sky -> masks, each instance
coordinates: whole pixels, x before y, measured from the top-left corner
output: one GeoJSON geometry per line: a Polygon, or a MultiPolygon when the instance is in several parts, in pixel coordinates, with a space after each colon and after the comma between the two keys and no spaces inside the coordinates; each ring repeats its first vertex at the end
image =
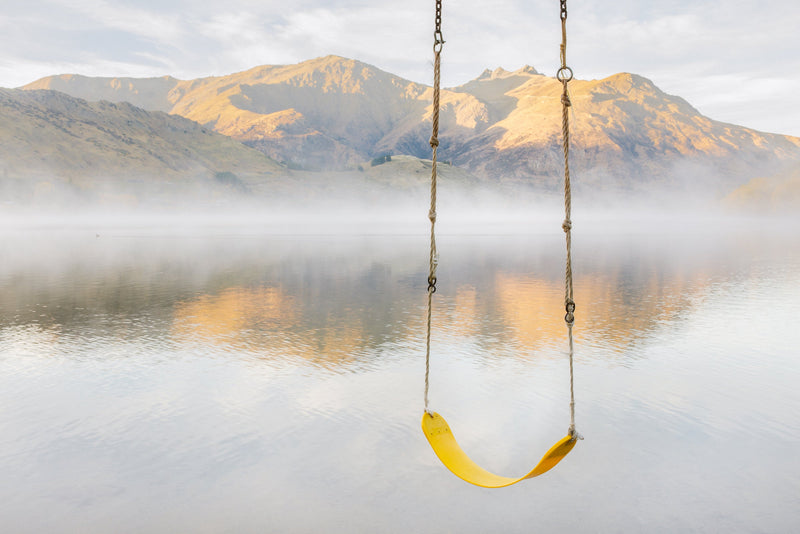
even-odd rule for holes
{"type": "MultiPolygon", "coordinates": [[[[175,0],[0,0],[0,87],[16,87],[48,75],[74,73],[92,76],[173,76],[183,79],[228,74],[264,64],[288,64],[331,54],[357,59],[416,82],[431,84],[434,0],[387,1],[383,0],[228,0],[221,2],[175,0]]],[[[568,62],[579,79],[599,79],[622,71],[646,76],[667,93],[682,96],[708,117],[765,131],[800,136],[800,3],[795,0],[714,2],[703,0],[672,0],[645,2],[638,0],[568,0],[568,62]]],[[[443,0],[443,84],[454,87],[476,77],[486,68],[515,70],[527,64],[552,77],[557,70],[560,39],[559,1],[553,0],[443,0]]]]}

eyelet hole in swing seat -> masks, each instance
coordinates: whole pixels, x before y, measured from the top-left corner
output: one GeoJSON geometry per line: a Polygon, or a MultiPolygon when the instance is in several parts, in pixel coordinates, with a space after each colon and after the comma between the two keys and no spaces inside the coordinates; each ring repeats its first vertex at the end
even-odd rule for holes
{"type": "Polygon", "coordinates": [[[527,474],[518,478],[504,477],[490,472],[477,465],[459,446],[446,420],[440,414],[425,412],[422,418],[422,429],[429,443],[440,460],[451,472],[460,478],[474,485],[487,488],[499,488],[509,486],[526,479],[541,475],[553,468],[571,451],[577,441],[574,436],[568,435],[560,440],[546,453],[535,467],[527,474]]]}

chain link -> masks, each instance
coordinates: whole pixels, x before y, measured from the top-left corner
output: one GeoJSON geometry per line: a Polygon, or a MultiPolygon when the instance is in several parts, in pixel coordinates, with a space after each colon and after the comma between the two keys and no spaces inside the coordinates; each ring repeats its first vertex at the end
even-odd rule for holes
{"type": "Polygon", "coordinates": [[[441,52],[442,46],[445,42],[443,36],[441,28],[442,16],[442,0],[436,0],[435,28],[434,33],[434,43],[433,48],[435,53],[441,52]]]}

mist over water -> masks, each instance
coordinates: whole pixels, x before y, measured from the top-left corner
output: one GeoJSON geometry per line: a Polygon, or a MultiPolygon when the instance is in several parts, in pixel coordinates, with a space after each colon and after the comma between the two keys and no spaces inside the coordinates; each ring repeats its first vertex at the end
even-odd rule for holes
{"type": "MultiPolygon", "coordinates": [[[[102,234],[115,229],[157,233],[191,232],[208,235],[228,232],[266,234],[428,234],[430,197],[429,176],[418,175],[390,178],[352,173],[296,173],[290,176],[274,177],[264,182],[251,177],[246,188],[211,180],[197,180],[190,183],[163,183],[159,186],[139,180],[129,191],[121,184],[107,184],[106,191],[78,194],[76,189],[52,189],[44,196],[21,198],[6,195],[0,218],[0,226],[7,231],[38,229],[78,228],[102,234]]],[[[630,191],[580,184],[573,189],[572,220],[576,233],[610,234],[715,231],[737,228],[797,230],[800,215],[790,210],[764,215],[733,212],[718,201],[720,197],[679,188],[630,191]]],[[[466,183],[446,175],[439,180],[437,207],[437,230],[443,234],[519,234],[559,232],[564,216],[563,192],[539,190],[514,181],[500,180],[495,184],[466,183]]]]}
{"type": "MultiPolygon", "coordinates": [[[[485,532],[487,516],[504,532],[530,532],[531,501],[536,503],[536,525],[543,530],[614,531],[622,526],[659,532],[698,530],[788,531],[800,520],[793,500],[800,490],[795,446],[800,436],[798,333],[785,324],[800,311],[800,248],[791,227],[697,214],[670,218],[647,210],[602,211],[574,208],[577,424],[586,439],[547,476],[495,493],[467,486],[440,466],[419,429],[424,368],[424,319],[429,225],[425,199],[394,207],[340,204],[323,212],[314,204],[299,210],[171,210],[4,214],[0,244],[0,466],[0,518],[13,532],[157,532],[282,531],[485,532]]],[[[432,407],[447,417],[465,450],[488,468],[507,475],[524,472],[567,430],[569,385],[563,318],[564,241],[560,198],[553,195],[537,206],[492,206],[491,211],[442,203],[439,212],[439,285],[435,296],[431,390],[432,407]]]]}

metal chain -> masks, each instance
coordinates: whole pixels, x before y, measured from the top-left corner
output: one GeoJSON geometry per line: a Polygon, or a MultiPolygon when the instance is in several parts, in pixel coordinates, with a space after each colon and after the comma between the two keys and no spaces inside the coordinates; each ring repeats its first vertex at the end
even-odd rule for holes
{"type": "Polygon", "coordinates": [[[436,0],[435,28],[433,49],[434,53],[434,67],[432,133],[429,143],[432,150],[432,160],[429,219],[431,224],[430,237],[430,251],[428,285],[427,313],[425,389],[424,396],[425,411],[430,414],[428,395],[429,389],[432,298],[436,290],[437,277],[436,272],[438,261],[435,237],[437,184],[437,155],[439,143],[438,137],[440,106],[440,76],[441,54],[444,42],[441,29],[442,9],[442,0],[436,0]]]}
{"type": "Polygon", "coordinates": [[[437,53],[441,52],[442,46],[445,42],[443,38],[441,29],[442,15],[442,0],[436,0],[435,24],[434,39],[434,52],[437,53]]]}

